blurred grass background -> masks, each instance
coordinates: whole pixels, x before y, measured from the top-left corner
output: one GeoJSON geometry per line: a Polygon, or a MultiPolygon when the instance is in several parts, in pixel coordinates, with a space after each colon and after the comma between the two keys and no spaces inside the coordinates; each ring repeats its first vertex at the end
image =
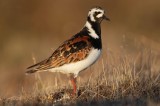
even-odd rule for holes
{"type": "MultiPolygon", "coordinates": [[[[159,54],[160,50],[160,0],[143,0],[139,1],[131,0],[89,0],[85,1],[71,0],[19,0],[0,0],[0,59],[1,57],[0,64],[0,96],[10,96],[19,94],[23,87],[28,90],[32,89],[35,80],[34,76],[25,76],[24,72],[25,72],[26,67],[33,64],[32,56],[33,58],[34,56],[37,62],[42,60],[48,57],[57,47],[60,44],[65,40],[69,38],[74,34],[78,32],[84,26],[89,9],[95,6],[100,6],[106,10],[106,15],[112,20],[109,22],[103,22],[102,25],[103,51],[105,56],[106,51],[110,50],[115,53],[133,53],[140,50],[145,47],[150,48],[155,52],[159,54]],[[123,48],[124,51],[120,50],[123,48]]],[[[50,73],[44,73],[41,75],[43,81],[46,82],[52,80],[54,75],[50,75],[50,73]]],[[[86,71],[87,75],[84,74],[79,77],[86,77],[91,73],[87,72],[86,71]]],[[[96,64],[94,67],[99,68],[96,64]]],[[[53,85],[56,83],[52,83],[53,85]]]]}

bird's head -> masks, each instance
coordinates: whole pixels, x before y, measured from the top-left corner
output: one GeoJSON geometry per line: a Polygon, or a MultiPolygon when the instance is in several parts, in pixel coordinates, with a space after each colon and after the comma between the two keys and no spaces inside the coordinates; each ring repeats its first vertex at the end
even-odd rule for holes
{"type": "Polygon", "coordinates": [[[92,23],[93,22],[101,23],[103,19],[107,20],[111,20],[105,16],[105,11],[100,7],[95,7],[91,9],[88,14],[88,21],[89,19],[92,23]]]}

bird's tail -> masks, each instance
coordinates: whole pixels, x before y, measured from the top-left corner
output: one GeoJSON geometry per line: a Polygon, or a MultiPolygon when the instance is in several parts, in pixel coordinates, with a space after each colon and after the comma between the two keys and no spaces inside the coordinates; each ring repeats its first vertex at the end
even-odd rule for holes
{"type": "Polygon", "coordinates": [[[27,69],[25,73],[28,75],[29,74],[33,74],[31,73],[46,71],[44,70],[39,69],[40,65],[41,65],[47,62],[47,60],[47,59],[40,62],[29,67],[27,69]]]}
{"type": "Polygon", "coordinates": [[[31,70],[27,70],[25,73],[26,75],[34,73],[38,71],[39,70],[33,69],[29,69],[31,70]]]}

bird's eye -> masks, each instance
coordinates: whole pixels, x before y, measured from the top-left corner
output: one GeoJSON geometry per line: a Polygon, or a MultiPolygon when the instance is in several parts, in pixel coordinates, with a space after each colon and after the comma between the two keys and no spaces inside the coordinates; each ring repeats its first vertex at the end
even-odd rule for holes
{"type": "Polygon", "coordinates": [[[102,12],[95,12],[95,15],[97,15],[101,13],[102,12]]]}

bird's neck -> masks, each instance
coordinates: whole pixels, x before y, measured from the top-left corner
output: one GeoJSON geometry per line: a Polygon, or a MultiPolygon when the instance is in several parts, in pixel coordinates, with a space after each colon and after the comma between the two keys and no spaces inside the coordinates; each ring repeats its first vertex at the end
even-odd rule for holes
{"type": "Polygon", "coordinates": [[[93,22],[89,19],[91,18],[88,18],[84,27],[86,29],[87,29],[89,35],[95,39],[97,39],[101,38],[101,30],[100,23],[96,22],[93,22]]]}

